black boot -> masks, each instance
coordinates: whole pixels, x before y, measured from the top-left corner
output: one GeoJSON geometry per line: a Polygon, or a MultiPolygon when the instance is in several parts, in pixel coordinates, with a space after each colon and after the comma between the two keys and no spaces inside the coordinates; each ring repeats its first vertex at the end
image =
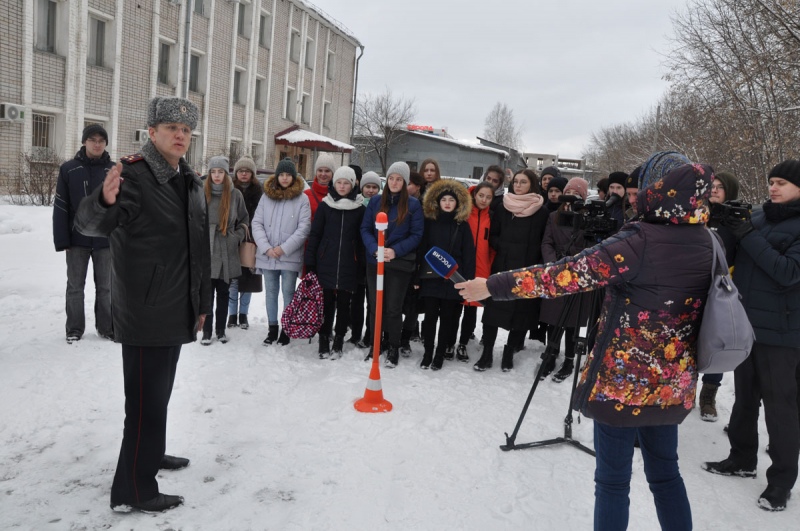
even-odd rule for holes
{"type": "Polygon", "coordinates": [[[477,363],[472,368],[477,371],[483,371],[487,370],[491,368],[493,364],[493,347],[484,344],[482,354],[480,358],[477,363]]]}
{"type": "Polygon", "coordinates": [[[540,380],[544,379],[552,373],[555,369],[556,361],[555,357],[550,357],[542,362],[543,366],[541,370],[540,376],[540,380]]]}
{"type": "Polygon", "coordinates": [[[503,372],[508,372],[513,369],[513,359],[515,351],[515,346],[511,345],[505,345],[504,348],[502,357],[501,366],[503,372]]]}
{"type": "Polygon", "coordinates": [[[404,357],[410,357],[411,353],[412,353],[410,344],[411,332],[407,330],[403,329],[401,333],[401,337],[399,353],[404,357]]]}
{"type": "Polygon", "coordinates": [[[247,314],[240,314],[239,317],[239,327],[242,329],[246,330],[249,328],[248,317],[247,319],[247,314]]]}
{"type": "Polygon", "coordinates": [[[278,325],[269,325],[268,337],[263,341],[263,345],[270,345],[276,341],[278,337],[278,325]]]}
{"type": "Polygon", "coordinates": [[[332,351],[330,359],[340,359],[343,354],[343,350],[344,336],[340,335],[336,335],[333,340],[332,351]]]}
{"type": "Polygon", "coordinates": [[[399,359],[399,351],[398,347],[390,345],[387,350],[385,362],[385,366],[388,368],[394,368],[398,365],[399,359]]]}
{"type": "Polygon", "coordinates": [[[699,399],[701,419],[710,422],[714,422],[718,420],[718,416],[715,399],[719,384],[703,383],[699,399]]]}
{"type": "Polygon", "coordinates": [[[454,359],[455,355],[455,348],[452,346],[448,346],[445,350],[444,355],[444,359],[449,361],[454,359]]]}
{"type": "Polygon", "coordinates": [[[290,340],[290,339],[286,333],[282,328],[279,336],[277,342],[280,345],[285,345],[289,344],[290,340]]]}
{"type": "Polygon", "coordinates": [[[552,380],[555,382],[559,383],[563,381],[571,376],[574,368],[574,360],[571,358],[565,358],[564,362],[558,371],[553,375],[552,380]]]}
{"type": "Polygon", "coordinates": [[[420,364],[420,369],[429,369],[431,365],[433,357],[433,353],[430,349],[426,349],[420,364]]]}
{"type": "Polygon", "coordinates": [[[330,354],[330,336],[325,334],[319,334],[319,342],[318,353],[320,359],[327,359],[330,354]]]}
{"type": "Polygon", "coordinates": [[[443,362],[445,358],[445,347],[437,345],[435,353],[431,365],[431,370],[437,371],[441,369],[443,365],[443,362]]]}
{"type": "Polygon", "coordinates": [[[227,327],[229,328],[233,328],[238,326],[237,319],[238,321],[238,316],[236,315],[230,315],[228,319],[227,327]]]}

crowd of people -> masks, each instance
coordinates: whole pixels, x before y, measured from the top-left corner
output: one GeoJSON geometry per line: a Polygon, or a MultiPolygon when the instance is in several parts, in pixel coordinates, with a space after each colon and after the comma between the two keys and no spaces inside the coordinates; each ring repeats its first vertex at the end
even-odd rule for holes
{"type": "MultiPolygon", "coordinates": [[[[784,510],[798,474],[800,346],[800,161],[787,160],[774,167],[768,177],[769,200],[754,210],[738,202],[738,179],[674,152],[657,152],[629,173],[618,171],[597,182],[598,201],[590,196],[589,183],[581,177],[565,178],[557,167],[512,170],[490,165],[480,183],[471,187],[442,176],[437,160],[425,159],[415,172],[404,162],[392,163],[383,179],[354,165],[339,165],[328,152],[316,156],[313,181],[307,185],[289,157],[261,184],[252,158],[240,157],[232,171],[227,157],[211,157],[207,176],[200,178],[182,159],[197,121],[197,107],[181,98],[154,98],[148,110],[149,140],[138,153],[113,164],[104,148],[109,138],[101,126],[87,126],[78,155],[61,168],[53,217],[55,250],[67,250],[66,341],[75,343],[84,334],[83,289],[89,259],[93,261],[96,289],[95,322],[99,334],[122,344],[126,402],[125,430],[110,501],[115,510],[163,511],[181,504],[182,497],[160,494],[155,476],[160,468],[180,469],[190,461],[166,454],[166,414],[181,346],[201,335],[201,344],[228,343],[228,328],[250,329],[248,315],[253,293],[264,292],[267,321],[265,346],[288,344],[292,340],[280,324],[279,292],[285,308],[292,300],[299,279],[314,272],[321,286],[324,312],[315,354],[323,360],[343,357],[347,341],[369,359],[375,327],[378,256],[377,215],[386,213],[381,350],[388,368],[413,355],[411,341],[422,342],[421,369],[442,370],[448,360],[470,362],[469,341],[480,341],[475,371],[491,370],[500,328],[508,331],[499,364],[503,371],[513,371],[515,356],[531,338],[565,351],[559,367],[555,357],[545,357],[539,375],[560,383],[574,373],[578,329],[588,328],[590,354],[582,368],[573,407],[595,421],[595,449],[597,453],[595,522],[598,529],[625,529],[634,442],[640,445],[662,529],[691,529],[691,508],[677,464],[677,426],[694,407],[698,376],[695,363],[697,334],[709,285],[712,254],[706,226],[719,236],[757,338],[750,356],[733,374],[736,398],[728,430],[731,448],[728,458],[703,465],[711,473],[743,477],[756,476],[759,406],[764,406],[770,442],[767,487],[757,501],[764,510],[784,510]],[[467,282],[455,285],[437,275],[423,257],[435,245],[453,256],[467,282]],[[600,209],[605,233],[580,223],[588,202],[600,209]],[[241,244],[255,244],[255,265],[241,266],[241,244]],[[602,293],[602,305],[589,305],[592,290],[602,293]]],[[[716,395],[724,376],[705,374],[699,395],[702,420],[717,421],[716,395]]]]}

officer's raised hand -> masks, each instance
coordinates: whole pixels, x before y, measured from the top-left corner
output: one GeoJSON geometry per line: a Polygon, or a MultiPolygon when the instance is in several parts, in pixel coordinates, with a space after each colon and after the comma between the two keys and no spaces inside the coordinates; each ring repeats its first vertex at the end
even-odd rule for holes
{"type": "Polygon", "coordinates": [[[115,204],[121,185],[124,180],[121,175],[122,169],[122,163],[118,162],[115,166],[108,171],[103,183],[102,195],[104,203],[109,206],[115,204]]]}

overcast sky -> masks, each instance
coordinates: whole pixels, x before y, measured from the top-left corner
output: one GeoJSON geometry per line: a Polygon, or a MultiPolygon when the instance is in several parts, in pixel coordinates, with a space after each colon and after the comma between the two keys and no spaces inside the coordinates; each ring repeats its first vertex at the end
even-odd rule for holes
{"type": "Polygon", "coordinates": [[[667,36],[671,34],[671,14],[685,7],[687,0],[498,0],[486,2],[455,0],[310,0],[345,26],[366,46],[359,70],[358,93],[380,93],[388,86],[395,94],[416,99],[416,123],[446,128],[454,138],[469,139],[482,135],[485,117],[497,101],[508,103],[524,127],[523,140],[527,151],[554,153],[566,158],[579,157],[588,144],[591,133],[599,128],[635,119],[655,105],[667,86],[663,79],[662,55],[668,51],[667,36]]]}

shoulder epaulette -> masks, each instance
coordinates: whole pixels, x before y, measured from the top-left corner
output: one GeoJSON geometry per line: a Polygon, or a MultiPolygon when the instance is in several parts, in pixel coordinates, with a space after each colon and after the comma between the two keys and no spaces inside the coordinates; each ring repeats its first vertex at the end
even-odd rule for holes
{"type": "Polygon", "coordinates": [[[144,160],[143,156],[139,153],[135,154],[124,156],[120,158],[120,161],[125,164],[132,164],[139,161],[144,160]]]}

